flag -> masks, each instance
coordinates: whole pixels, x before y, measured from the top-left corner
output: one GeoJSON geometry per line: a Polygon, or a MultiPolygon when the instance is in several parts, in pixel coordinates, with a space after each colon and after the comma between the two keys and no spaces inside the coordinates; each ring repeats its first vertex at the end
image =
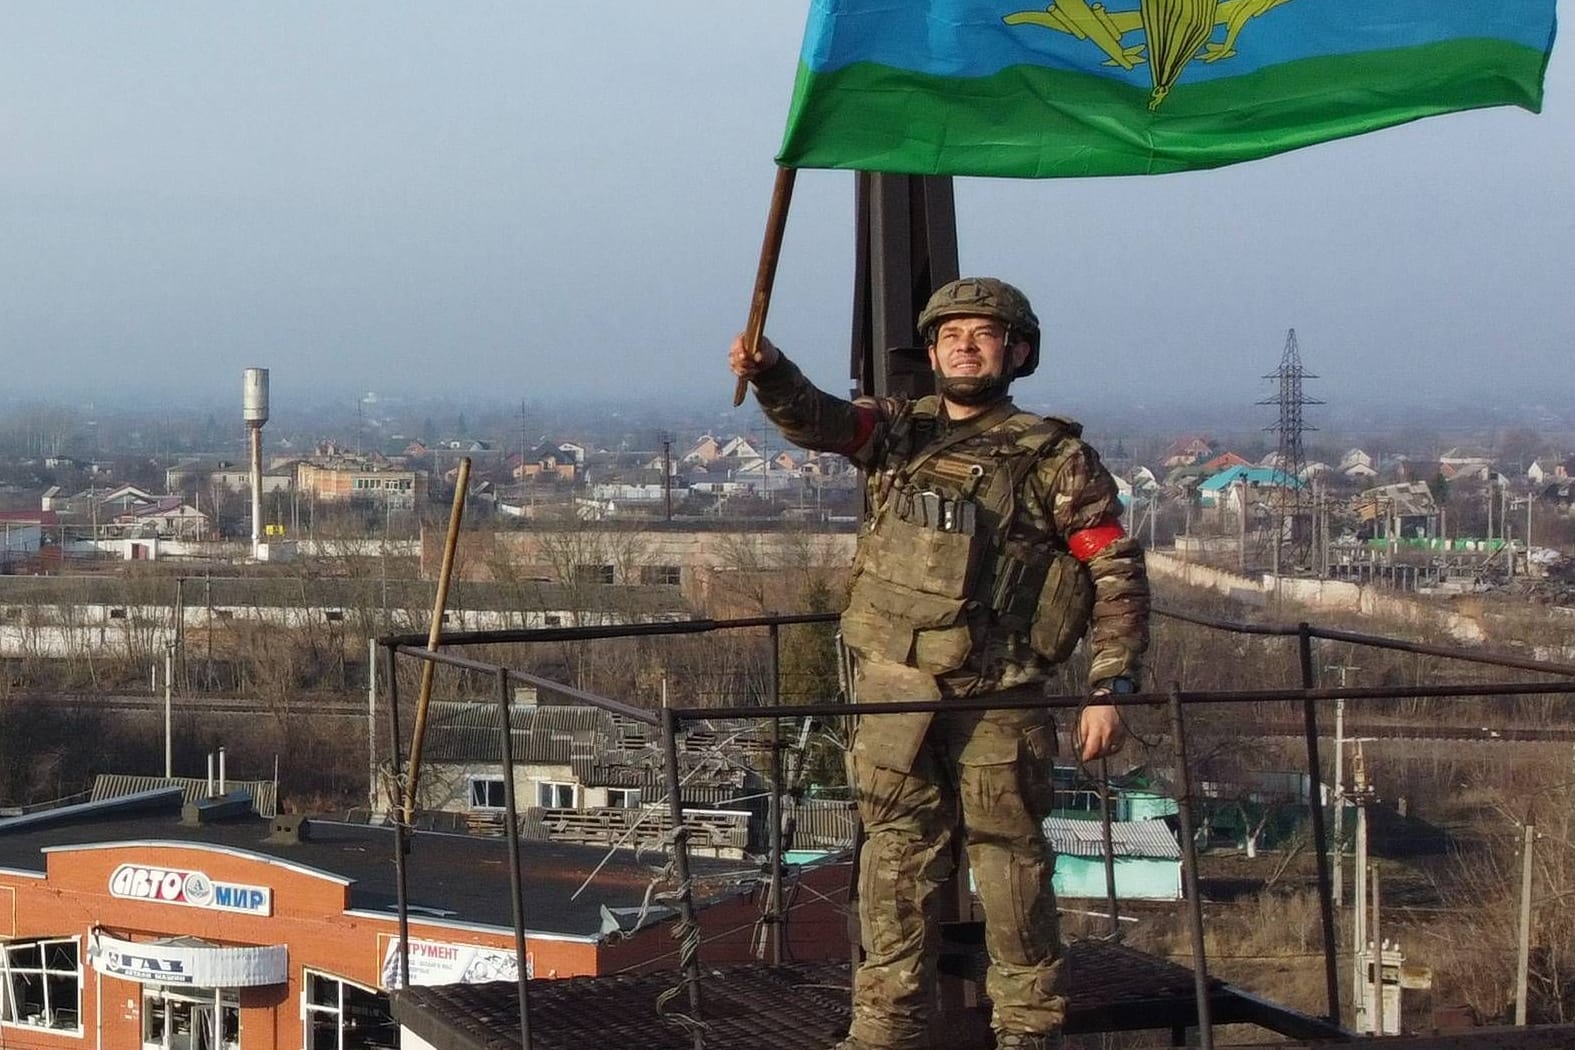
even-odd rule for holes
{"type": "Polygon", "coordinates": [[[792,167],[850,168],[907,174],[1042,177],[1164,173],[1240,162],[1446,112],[1506,104],[1540,111],[1545,70],[1554,35],[1556,0],[1060,0],[1036,7],[1032,0],[813,0],[779,162],[792,167]]]}

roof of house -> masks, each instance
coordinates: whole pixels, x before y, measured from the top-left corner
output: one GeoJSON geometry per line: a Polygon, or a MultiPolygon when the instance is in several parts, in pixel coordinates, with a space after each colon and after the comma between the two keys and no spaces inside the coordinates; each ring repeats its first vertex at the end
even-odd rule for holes
{"type": "MultiPolygon", "coordinates": [[[[97,774],[94,779],[89,798],[95,802],[125,797],[160,788],[174,787],[181,789],[183,802],[194,802],[208,795],[208,781],[204,778],[146,776],[121,774],[97,774]]],[[[225,790],[244,789],[253,799],[253,812],[260,816],[270,818],[277,813],[277,797],[276,786],[272,781],[260,780],[247,781],[229,780],[225,790]]]]}
{"type": "MultiPolygon", "coordinates": [[[[611,713],[589,706],[515,704],[510,706],[510,726],[516,763],[570,765],[577,761],[595,760],[616,736],[611,713]]],[[[428,761],[446,763],[494,762],[498,760],[501,722],[499,704],[487,702],[435,701],[430,705],[425,754],[428,761]]]]}
{"type": "Polygon", "coordinates": [[[11,511],[0,511],[0,522],[9,522],[21,524],[35,524],[53,526],[59,523],[58,513],[52,510],[48,511],[32,510],[15,510],[11,511]]]}
{"type": "MultiPolygon", "coordinates": [[[[1179,860],[1181,853],[1175,834],[1164,820],[1154,819],[1141,821],[1111,822],[1111,854],[1116,857],[1179,860]]],[[[1052,849],[1059,853],[1084,857],[1102,857],[1106,855],[1101,822],[1068,818],[1049,817],[1045,820],[1044,829],[1052,849]]]]}
{"type": "Polygon", "coordinates": [[[1380,512],[1404,516],[1433,515],[1439,510],[1427,482],[1407,482],[1387,485],[1365,490],[1359,496],[1360,503],[1358,509],[1364,519],[1370,519],[1380,512]]]}
{"type": "Polygon", "coordinates": [[[1301,483],[1278,469],[1264,467],[1238,466],[1230,467],[1200,483],[1199,487],[1200,491],[1219,492],[1240,481],[1250,486],[1268,486],[1301,487],[1301,483]]]}

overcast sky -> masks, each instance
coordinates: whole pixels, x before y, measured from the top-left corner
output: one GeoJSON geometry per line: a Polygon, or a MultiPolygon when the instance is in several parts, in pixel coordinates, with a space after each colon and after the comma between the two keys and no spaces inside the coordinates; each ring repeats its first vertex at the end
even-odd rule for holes
{"type": "MultiPolygon", "coordinates": [[[[7,3],[0,35],[0,350],[7,364],[1,397],[236,396],[245,365],[271,367],[276,398],[356,390],[520,398],[729,397],[724,345],[744,321],[806,7],[804,0],[665,0],[661,3],[7,3]]],[[[1554,49],[1543,116],[1506,108],[1451,116],[1220,171],[1149,178],[1026,182],[958,180],[959,234],[964,272],[995,272],[1024,287],[1046,323],[1046,364],[1022,392],[1033,402],[1236,400],[1264,397],[1288,327],[1296,326],[1306,365],[1322,377],[1312,392],[1331,398],[1570,400],[1575,388],[1575,67],[1566,41],[1554,49]]],[[[852,174],[805,171],[799,180],[768,331],[825,386],[845,390],[852,265],[852,174]]]]}

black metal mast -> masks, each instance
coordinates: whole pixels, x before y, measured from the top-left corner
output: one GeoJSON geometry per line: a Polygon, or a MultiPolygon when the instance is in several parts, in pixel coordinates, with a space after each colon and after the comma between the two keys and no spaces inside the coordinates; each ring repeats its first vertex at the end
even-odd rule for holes
{"type": "Polygon", "coordinates": [[[1277,383],[1277,394],[1257,404],[1278,406],[1278,422],[1265,429],[1278,432],[1279,440],[1275,469],[1280,473],[1273,491],[1273,515],[1268,542],[1275,572],[1284,573],[1312,566],[1314,507],[1303,442],[1304,432],[1317,430],[1304,422],[1303,407],[1310,405],[1323,405],[1323,401],[1306,396],[1302,381],[1319,377],[1306,371],[1301,361],[1296,334],[1293,327],[1288,332],[1278,369],[1262,377],[1277,383]]]}

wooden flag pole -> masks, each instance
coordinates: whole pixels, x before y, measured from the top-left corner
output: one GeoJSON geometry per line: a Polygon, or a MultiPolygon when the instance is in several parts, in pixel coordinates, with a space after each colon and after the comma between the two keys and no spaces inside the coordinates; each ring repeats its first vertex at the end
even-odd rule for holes
{"type": "MultiPolygon", "coordinates": [[[[759,360],[759,343],[763,334],[783,238],[796,172],[793,167],[778,167],[772,195],[745,335],[745,345],[752,359],[759,360]]],[[[740,376],[736,384],[733,401],[733,407],[741,406],[747,393],[748,381],[740,376]]]]}

